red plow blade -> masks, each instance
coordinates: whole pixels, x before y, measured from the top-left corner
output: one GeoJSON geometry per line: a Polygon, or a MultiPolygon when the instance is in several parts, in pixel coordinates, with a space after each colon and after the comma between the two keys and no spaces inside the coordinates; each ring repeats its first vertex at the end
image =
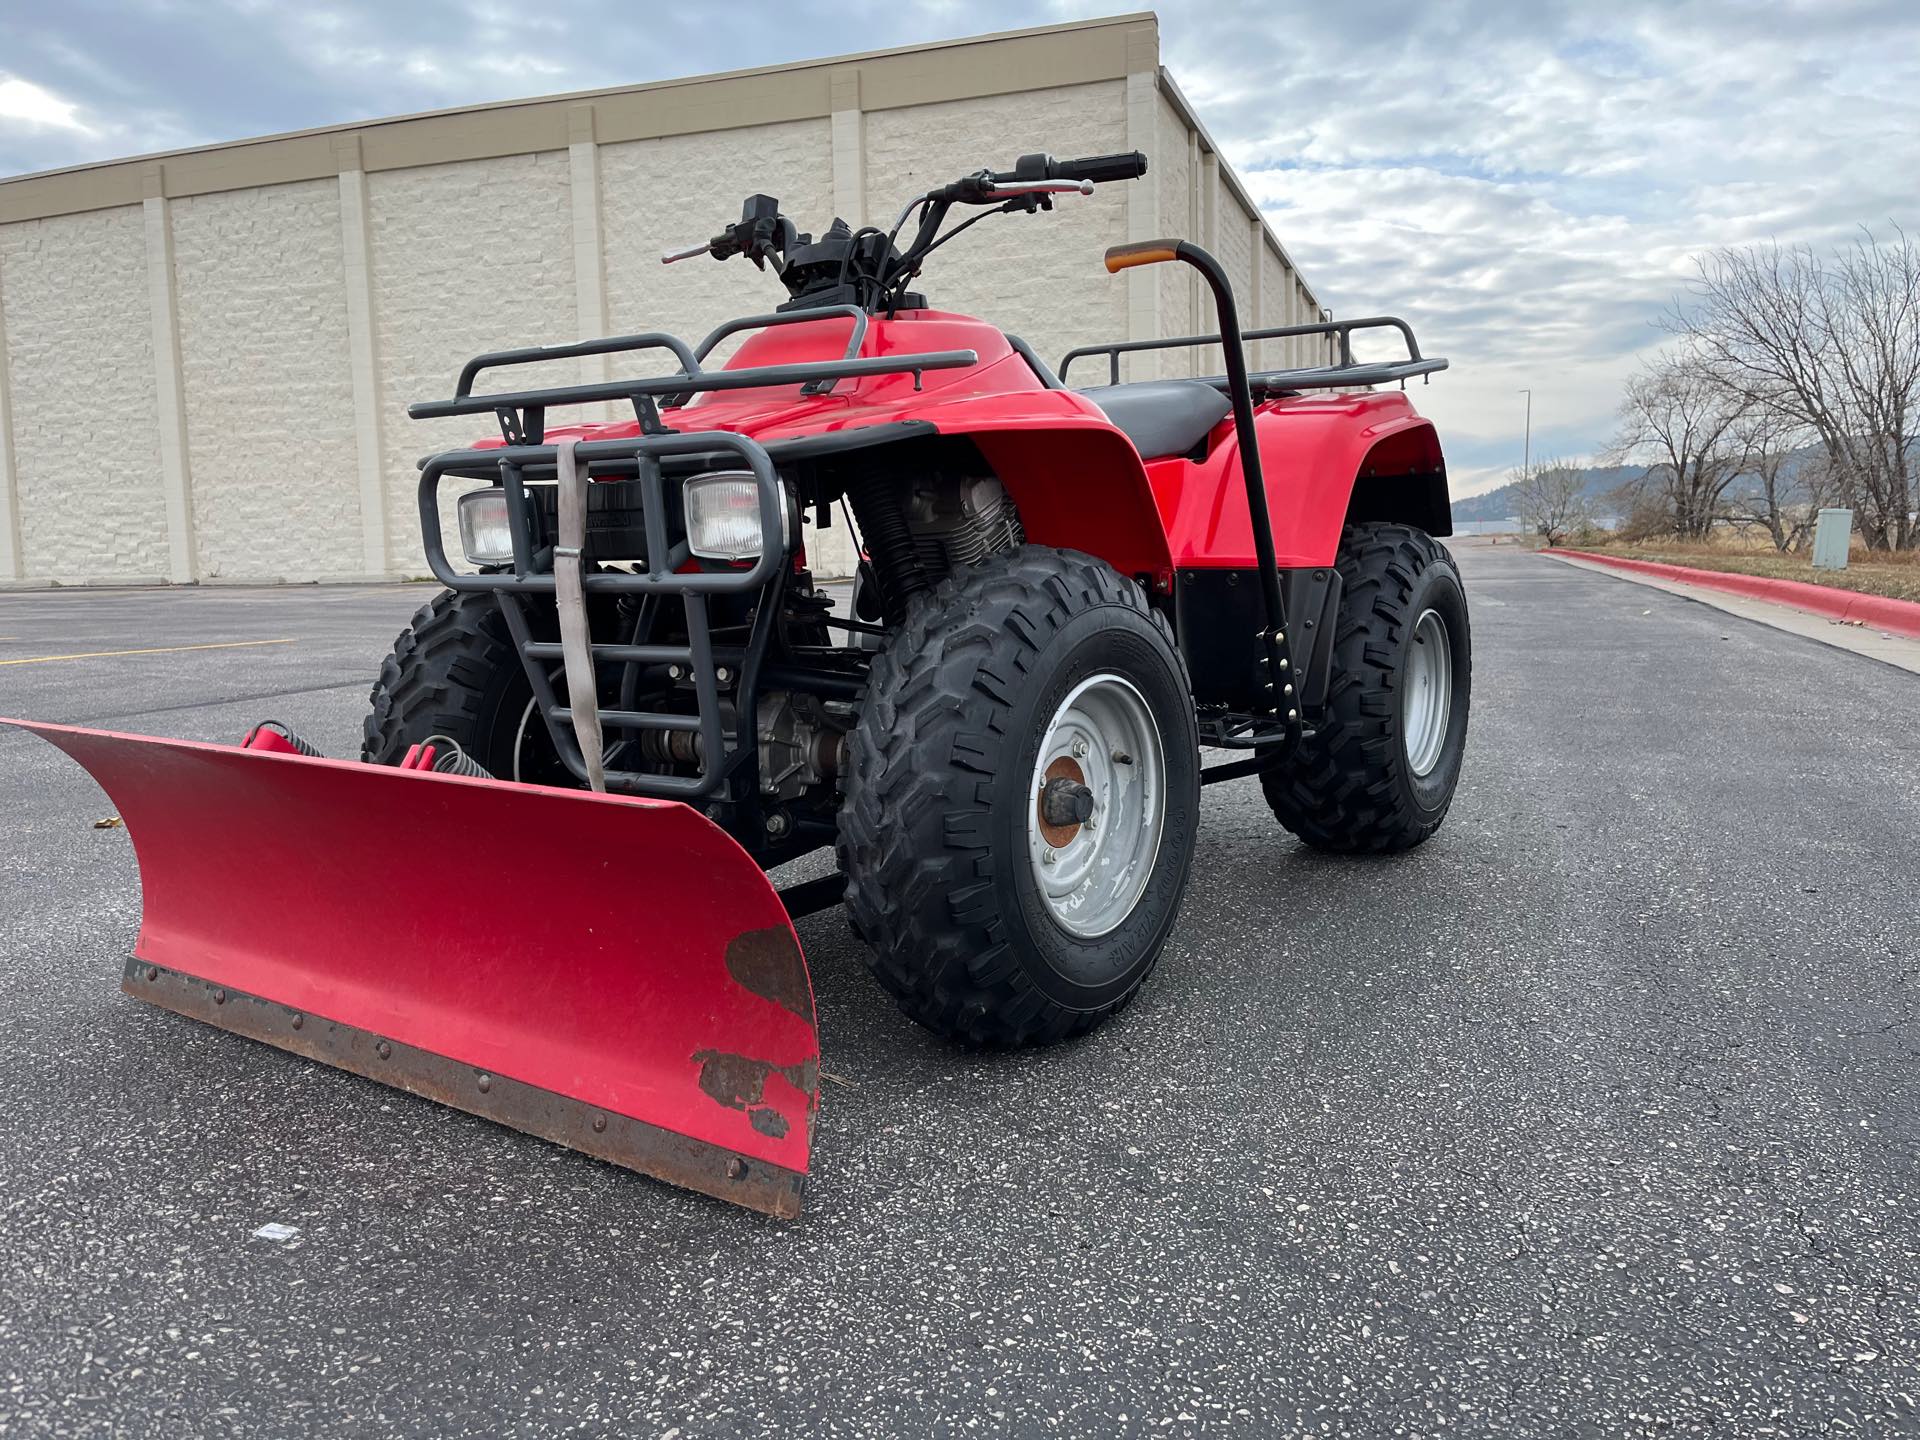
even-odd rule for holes
{"type": "Polygon", "coordinates": [[[785,909],[765,875],[725,833],[687,805],[11,720],[85,766],[115,804],[135,846],[143,887],[143,921],[123,988],[140,999],[717,1197],[782,1217],[799,1214],[818,1094],[818,1043],[809,975],[785,909]]]}

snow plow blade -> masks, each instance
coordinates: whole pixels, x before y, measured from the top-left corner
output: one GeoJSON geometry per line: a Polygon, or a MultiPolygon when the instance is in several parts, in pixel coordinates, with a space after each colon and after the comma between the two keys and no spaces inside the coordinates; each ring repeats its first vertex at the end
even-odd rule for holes
{"type": "Polygon", "coordinates": [[[736,843],[698,811],[682,804],[11,720],[51,742],[86,768],[115,804],[135,847],[143,889],[143,922],[123,986],[134,997],[686,1187],[780,1217],[800,1214],[818,1093],[818,1042],[809,974],[779,894],[736,843]]]}

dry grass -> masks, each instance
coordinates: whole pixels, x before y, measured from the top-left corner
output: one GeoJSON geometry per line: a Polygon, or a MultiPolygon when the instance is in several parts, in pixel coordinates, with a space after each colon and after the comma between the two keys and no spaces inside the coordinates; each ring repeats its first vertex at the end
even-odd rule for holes
{"type": "Polygon", "coordinates": [[[1920,549],[1897,552],[1870,552],[1857,544],[1852,551],[1846,571],[1814,570],[1807,554],[1780,554],[1762,534],[1746,538],[1731,535],[1708,542],[1690,542],[1668,539],[1629,543],[1605,540],[1581,547],[1604,553],[1706,569],[1799,581],[1920,603],[1920,549]]]}

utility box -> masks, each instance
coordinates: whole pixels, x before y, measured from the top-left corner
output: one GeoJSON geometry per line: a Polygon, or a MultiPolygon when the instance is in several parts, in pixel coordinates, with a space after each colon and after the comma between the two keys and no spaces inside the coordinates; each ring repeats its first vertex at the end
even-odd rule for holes
{"type": "Polygon", "coordinates": [[[1851,534],[1852,510],[1847,508],[1822,508],[1817,515],[1813,543],[1812,568],[1839,570],[1847,568],[1851,534]]]}

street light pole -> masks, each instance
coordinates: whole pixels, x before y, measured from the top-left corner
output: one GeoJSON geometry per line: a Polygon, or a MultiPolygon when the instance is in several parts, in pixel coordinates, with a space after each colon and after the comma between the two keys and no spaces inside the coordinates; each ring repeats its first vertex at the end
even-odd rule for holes
{"type": "Polygon", "coordinates": [[[1521,444],[1521,475],[1534,468],[1534,392],[1523,387],[1520,392],[1526,397],[1526,437],[1521,444]]]}
{"type": "Polygon", "coordinates": [[[1523,388],[1519,391],[1526,396],[1525,425],[1523,444],[1523,477],[1530,472],[1530,427],[1531,405],[1531,388],[1523,388]]]}

